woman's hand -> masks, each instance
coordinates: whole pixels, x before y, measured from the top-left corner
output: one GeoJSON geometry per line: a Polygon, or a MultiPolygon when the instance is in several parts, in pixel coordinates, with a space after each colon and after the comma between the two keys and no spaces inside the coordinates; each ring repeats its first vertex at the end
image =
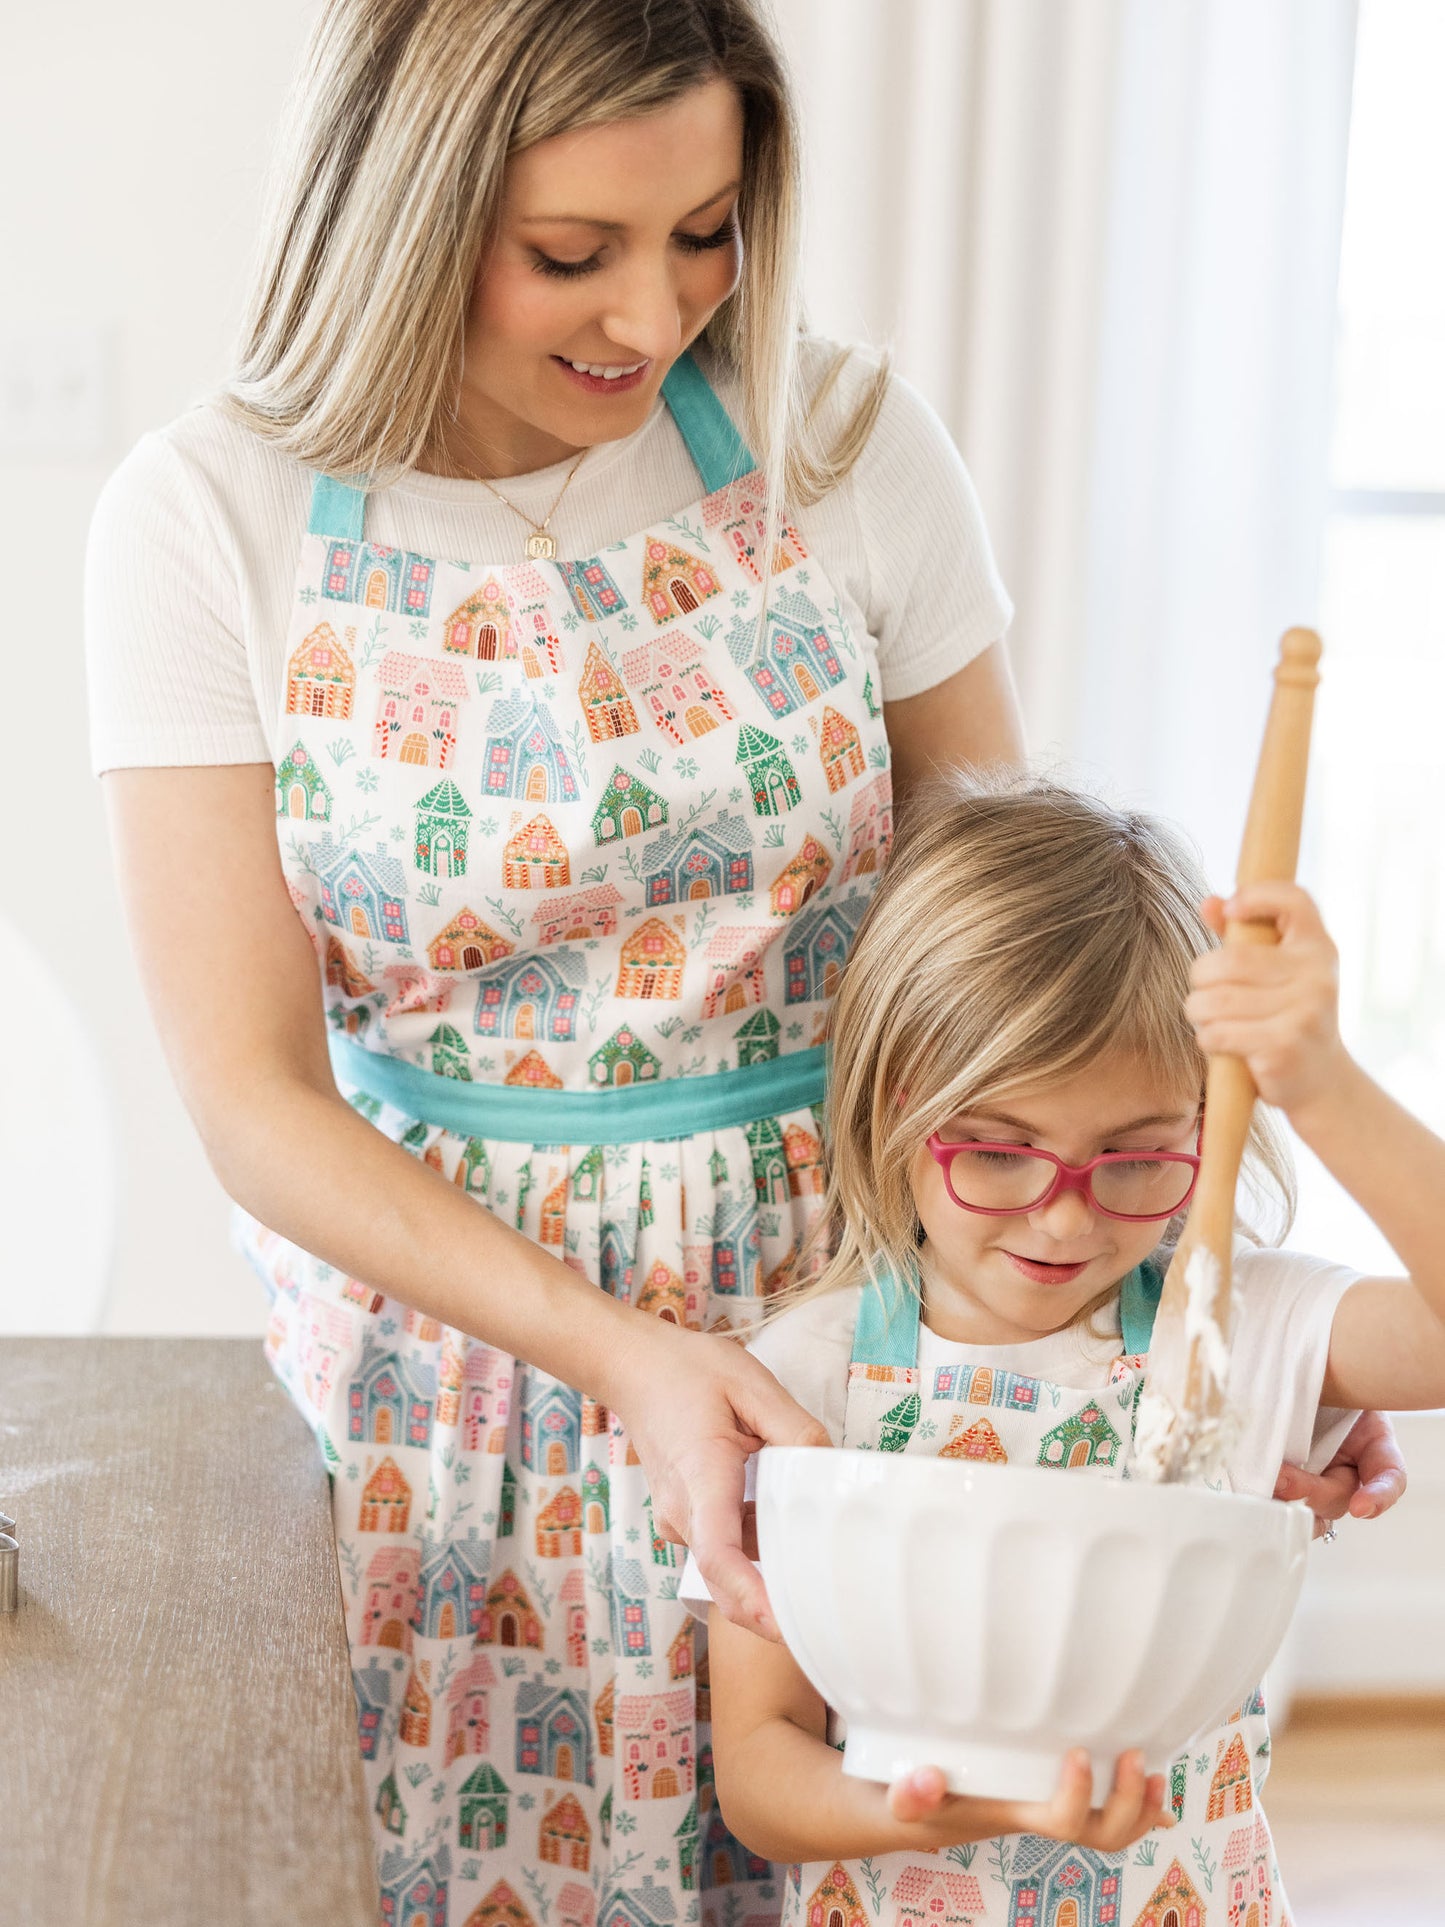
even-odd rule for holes
{"type": "Polygon", "coordinates": [[[1227,944],[1196,959],[1186,1010],[1205,1052],[1243,1058],[1262,1098],[1290,1113],[1304,1109],[1339,1085],[1342,1072],[1351,1062],[1338,1034],[1337,954],[1311,897],[1293,883],[1274,882],[1245,887],[1226,903],[1212,896],[1200,906],[1209,928],[1222,937],[1226,921],[1273,923],[1279,932],[1278,944],[1227,944]]]}
{"type": "Polygon", "coordinates": [[[769,1371],[731,1339],[682,1331],[651,1316],[639,1313],[630,1342],[607,1372],[606,1399],[629,1433],[649,1480],[656,1529],[663,1538],[689,1546],[716,1605],[733,1623],[773,1640],[780,1639],[760,1576],[743,1546],[743,1506],[746,1459],[763,1445],[828,1446],[827,1431],[791,1398],[769,1371]]]}
{"type": "Polygon", "coordinates": [[[1407,1472],[1390,1419],[1379,1411],[1362,1412],[1329,1465],[1318,1475],[1288,1464],[1282,1467],[1273,1495],[1282,1500],[1305,1499],[1316,1516],[1316,1535],[1347,1514],[1364,1520],[1378,1517],[1397,1503],[1406,1488],[1407,1472]]]}
{"type": "Polygon", "coordinates": [[[1165,1783],[1163,1774],[1146,1776],[1141,1752],[1127,1752],[1118,1759],[1112,1790],[1103,1808],[1091,1808],[1092,1778],[1088,1753],[1080,1749],[1066,1755],[1053,1798],[1047,1803],[1001,1802],[948,1794],[943,1773],[936,1766],[917,1769],[890,1787],[887,1804],[894,1820],[927,1826],[930,1836],[943,1840],[956,1824],[959,1844],[980,1839],[981,1807],[987,1807],[987,1834],[1028,1832],[1110,1853],[1123,1851],[1157,1828],[1174,1826],[1173,1815],[1164,1807],[1165,1783]]]}

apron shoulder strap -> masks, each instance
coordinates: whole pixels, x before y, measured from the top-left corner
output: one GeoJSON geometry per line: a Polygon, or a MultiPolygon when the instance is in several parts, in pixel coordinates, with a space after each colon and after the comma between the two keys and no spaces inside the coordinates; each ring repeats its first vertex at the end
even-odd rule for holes
{"type": "Polygon", "coordinates": [[[663,382],[661,392],[702,479],[707,493],[712,494],[754,470],[756,463],[724,407],[690,352],[686,352],[674,362],[663,382]]]}
{"type": "Polygon", "coordinates": [[[339,540],[359,542],[363,539],[366,495],[363,487],[319,473],[314,478],[308,529],[308,533],[339,540]]]}
{"type": "Polygon", "coordinates": [[[1131,1356],[1145,1354],[1150,1350],[1153,1327],[1162,1291],[1164,1275],[1163,1267],[1155,1260],[1147,1259],[1126,1277],[1121,1287],[1120,1310],[1124,1353],[1131,1356]]]}
{"type": "Polygon", "coordinates": [[[851,1357],[854,1364],[883,1365],[911,1369],[917,1364],[922,1295],[915,1270],[907,1280],[899,1280],[889,1268],[881,1268],[876,1278],[863,1286],[851,1357]]]}

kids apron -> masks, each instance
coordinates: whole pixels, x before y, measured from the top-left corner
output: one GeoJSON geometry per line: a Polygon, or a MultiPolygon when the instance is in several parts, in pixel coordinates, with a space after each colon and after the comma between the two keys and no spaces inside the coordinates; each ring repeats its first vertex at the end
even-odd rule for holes
{"type": "MultiPolygon", "coordinates": [[[[1228,1722],[1199,1739],[1171,1767],[1167,1791],[1177,1825],[1151,1834],[1123,1853],[1107,1854],[1026,1833],[929,1852],[793,1867],[785,1880],[784,1927],[925,1927],[1288,1927],[1290,1919],[1259,1794],[1269,1764],[1269,1733],[1259,1691],[1228,1722]]],[[[940,1366],[925,1384],[918,1365],[921,1298],[916,1282],[902,1287],[889,1275],[862,1295],[849,1373],[843,1447],[1048,1468],[1112,1478],[1127,1477],[1162,1272],[1148,1263],[1126,1278],[1121,1294],[1122,1354],[1112,1361],[1107,1386],[1075,1387],[967,1361],[940,1366]]],[[[830,1712],[829,1739],[841,1744],[843,1724],[830,1712]]]]}
{"type": "MultiPolygon", "coordinates": [[[[662,389],[702,480],[699,500],[639,534],[580,559],[472,563],[369,543],[364,492],[319,476],[298,567],[282,712],[274,724],[277,830],[289,891],[312,942],[338,1088],[375,1127],[609,1294],[683,1327],[725,1331],[746,1323],[784,1281],[821,1196],[823,1020],[890,840],[890,778],[874,651],[790,524],[763,557],[763,480],[700,369],[684,356],[662,389]]],[[[676,1599],[682,1553],[657,1535],[637,1454],[610,1414],[566,1384],[374,1291],[243,1217],[239,1239],[271,1292],[268,1357],[315,1432],[333,1477],[335,1528],[385,1920],[416,1927],[768,1927],[780,1904],[772,1872],[723,1829],[713,1796],[703,1635],[676,1599]]]]}

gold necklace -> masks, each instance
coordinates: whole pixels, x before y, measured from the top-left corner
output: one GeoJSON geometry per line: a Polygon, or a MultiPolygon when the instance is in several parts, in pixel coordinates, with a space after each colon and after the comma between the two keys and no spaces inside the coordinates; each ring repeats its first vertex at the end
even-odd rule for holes
{"type": "Polygon", "coordinates": [[[530,560],[554,560],[558,549],[556,539],[549,531],[549,524],[588,450],[584,448],[579,453],[547,513],[540,523],[534,522],[486,478],[474,474],[471,479],[479,481],[528,526],[530,532],[525,545],[525,555],[530,560]]]}

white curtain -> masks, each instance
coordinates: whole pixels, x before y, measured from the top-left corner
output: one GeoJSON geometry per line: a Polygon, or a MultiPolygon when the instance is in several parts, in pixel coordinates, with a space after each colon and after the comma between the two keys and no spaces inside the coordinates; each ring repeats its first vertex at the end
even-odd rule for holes
{"type": "Polygon", "coordinates": [[[899,365],[941,411],[972,469],[1018,614],[1012,648],[1034,748],[1112,789],[1188,821],[1220,878],[1232,862],[1278,631],[1314,613],[1354,33],[1354,0],[799,0],[774,0],[801,92],[808,150],[808,303],[812,324],[830,333],[892,341],[899,365]]]}

